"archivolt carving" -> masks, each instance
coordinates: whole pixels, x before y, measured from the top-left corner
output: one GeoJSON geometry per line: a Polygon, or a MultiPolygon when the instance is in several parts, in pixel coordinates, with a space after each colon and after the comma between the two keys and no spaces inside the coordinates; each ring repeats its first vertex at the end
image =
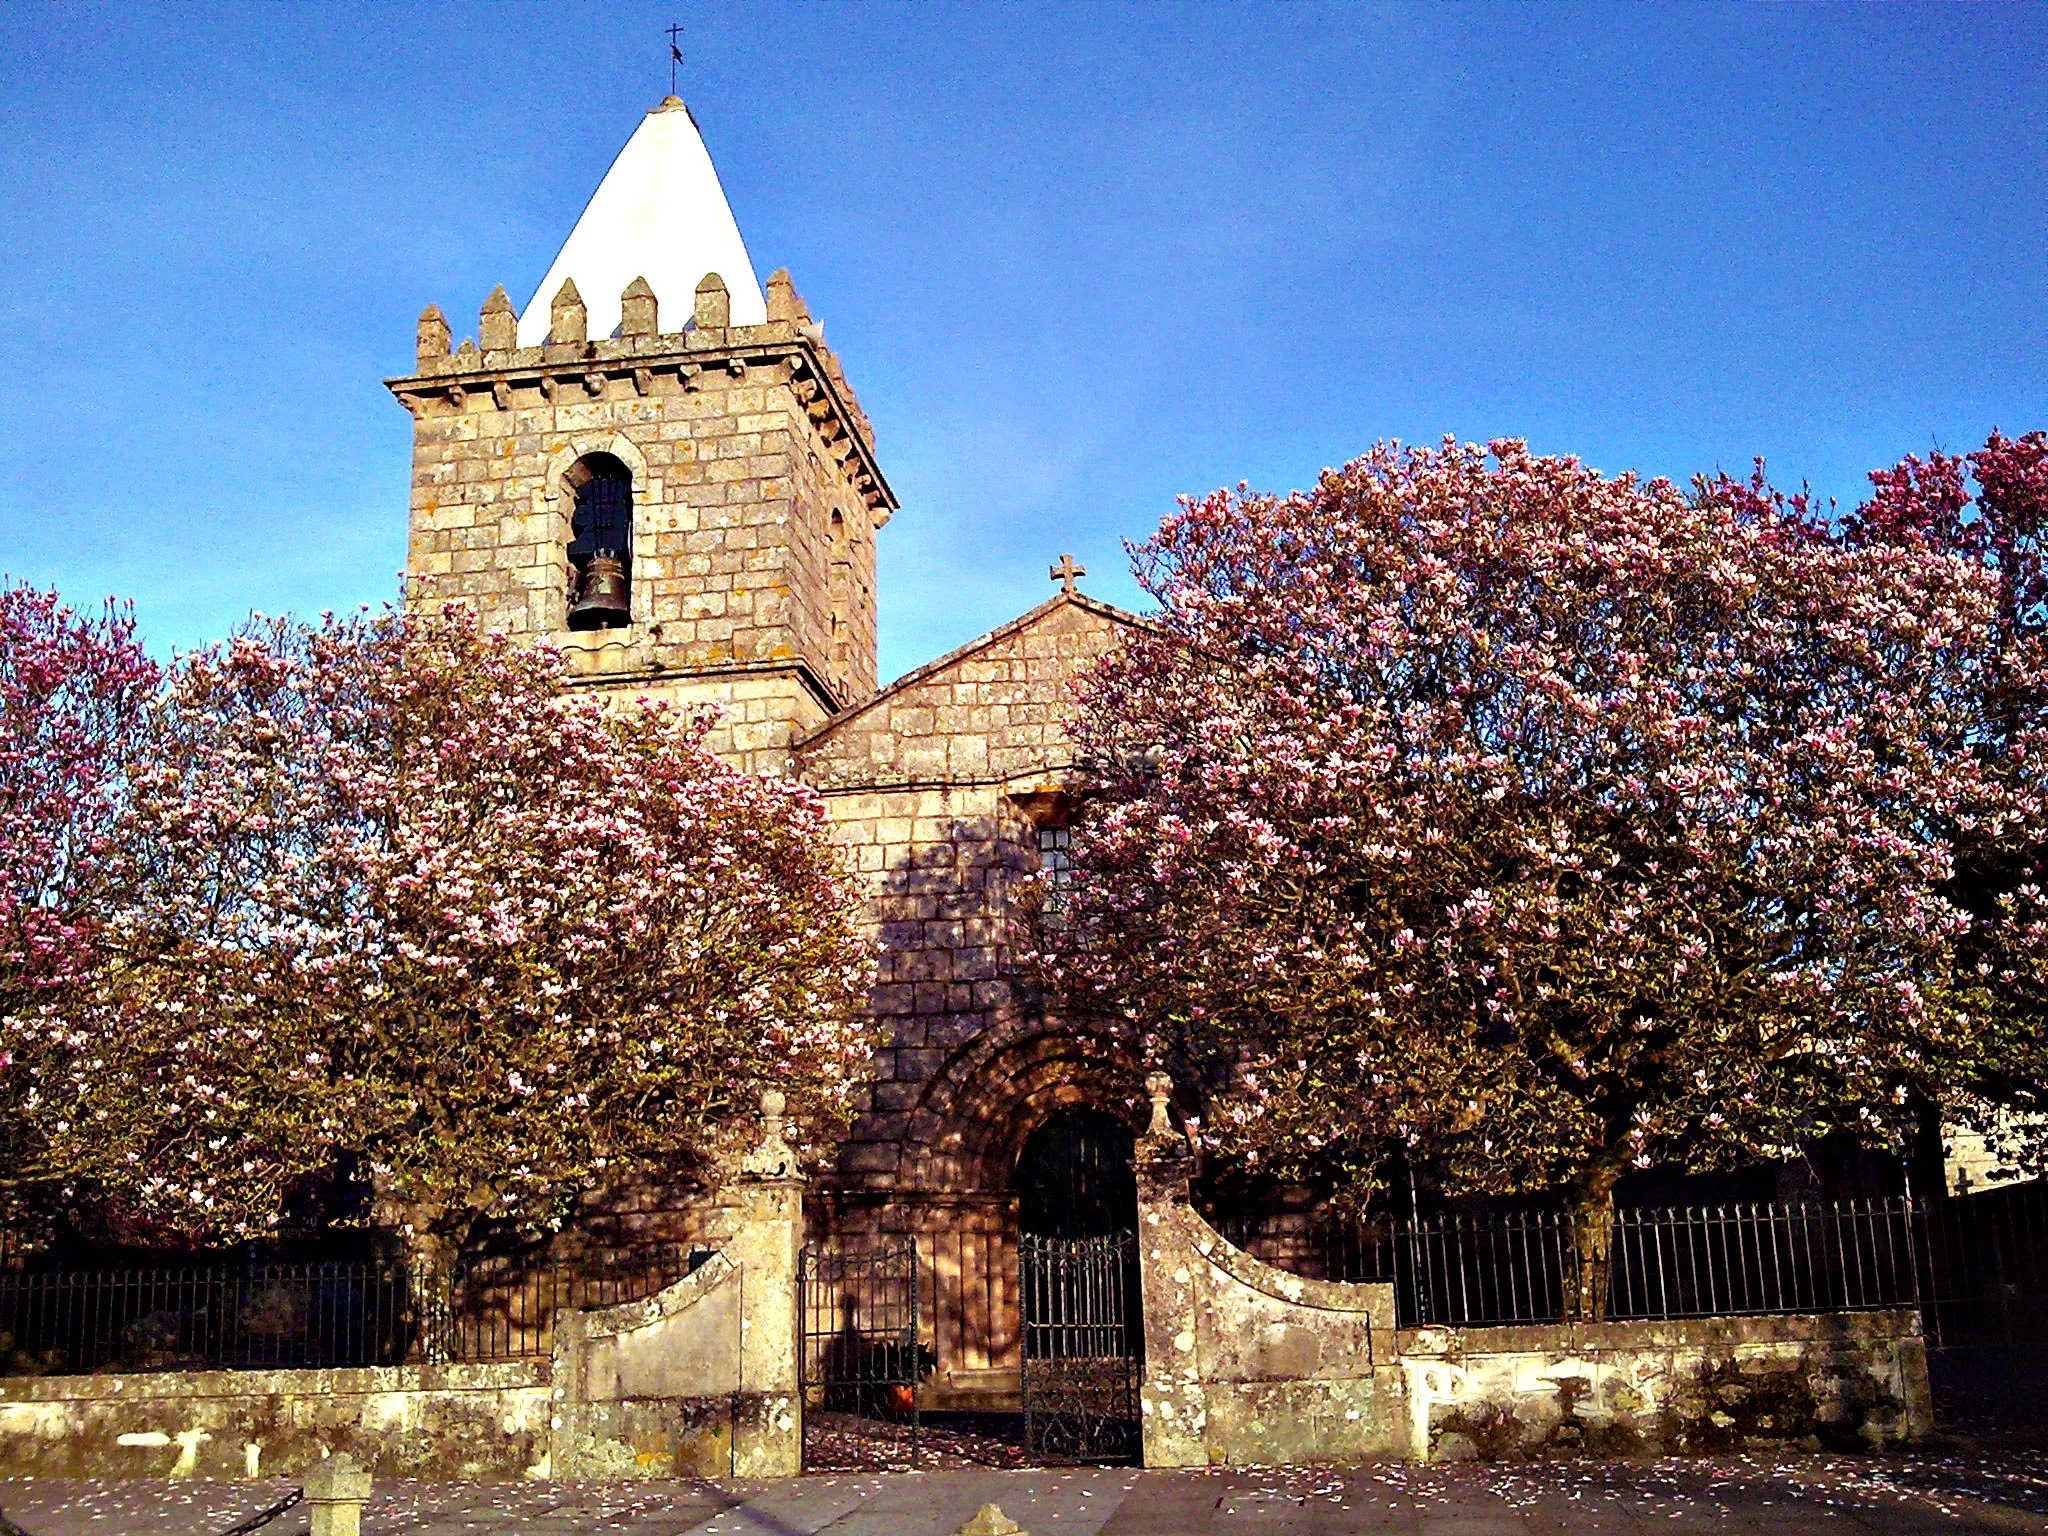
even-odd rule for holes
{"type": "Polygon", "coordinates": [[[1142,1071],[1107,1032],[1084,1024],[1031,1015],[1000,1025],[962,1047],[928,1083],[904,1137],[901,1176],[909,1186],[933,1189],[1007,1190],[1024,1140],[1054,1109],[1081,1103],[1117,1116],[1139,1131],[1144,1124],[1142,1071]]]}

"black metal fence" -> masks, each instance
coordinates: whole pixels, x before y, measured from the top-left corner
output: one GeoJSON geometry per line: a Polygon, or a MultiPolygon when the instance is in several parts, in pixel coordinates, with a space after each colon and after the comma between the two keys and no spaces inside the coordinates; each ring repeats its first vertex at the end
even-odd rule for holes
{"type": "Polygon", "coordinates": [[[1909,1202],[1872,1200],[1808,1206],[1740,1205],[1697,1209],[1645,1208],[1617,1210],[1604,1232],[1582,1232],[1571,1216],[1555,1213],[1520,1213],[1487,1221],[1453,1217],[1403,1224],[1396,1230],[1394,1279],[1413,1324],[1534,1322],[1560,1318],[1587,1296],[1608,1318],[1639,1319],[1840,1311],[1915,1306],[1921,1293],[1915,1241],[1920,1214],[1909,1202]]]}
{"type": "Polygon", "coordinates": [[[648,1296],[688,1274],[705,1255],[702,1249],[667,1244],[573,1258],[497,1258],[434,1268],[398,1261],[328,1262],[193,1262],[121,1267],[73,1267],[43,1255],[14,1253],[0,1267],[0,1374],[372,1366],[418,1361],[467,1362],[542,1357],[552,1350],[554,1317],[559,1310],[601,1307],[648,1296]]]}
{"type": "Polygon", "coordinates": [[[1642,1320],[1917,1307],[1932,1346],[2027,1339],[2048,1326],[2048,1185],[2036,1183],[1991,1193],[1937,1200],[1871,1199],[1808,1204],[1745,1204],[1695,1208],[1621,1208],[1600,1235],[1581,1234],[1569,1213],[1546,1211],[1467,1216],[1239,1220],[1221,1223],[1225,1236],[1271,1264],[1319,1279],[1391,1282],[1402,1326],[1538,1323],[1559,1320],[1591,1297],[1607,1318],[1642,1320]]]}
{"type": "Polygon", "coordinates": [[[937,1364],[933,1352],[919,1341],[919,1265],[915,1238],[907,1237],[851,1249],[813,1243],[803,1248],[800,1264],[800,1382],[807,1406],[837,1417],[830,1428],[814,1417],[806,1421],[805,1464],[815,1470],[836,1469],[848,1456],[847,1469],[860,1469],[861,1458],[855,1447],[837,1443],[848,1436],[889,1441],[914,1463],[920,1452],[919,1384],[937,1364]]]}

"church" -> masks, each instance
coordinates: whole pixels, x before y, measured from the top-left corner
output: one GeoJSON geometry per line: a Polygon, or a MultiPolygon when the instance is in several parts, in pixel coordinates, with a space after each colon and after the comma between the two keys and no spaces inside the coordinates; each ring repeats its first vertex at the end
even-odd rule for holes
{"type": "Polygon", "coordinates": [[[930,1407],[1012,1407],[1018,1394],[1017,1255],[1020,1232],[1080,1236],[1091,1215],[1072,1169],[1127,1164],[1143,1098],[1138,1067],[1092,1047],[1088,1029],[1050,1015],[1024,975],[1025,883],[1040,868],[1061,868],[1071,790],[1070,750],[1061,726],[1070,680],[1140,620],[1075,588],[1080,569],[1061,556],[1047,602],[883,687],[876,678],[876,547],[896,504],[852,383],[785,270],[759,281],[689,107],[671,95],[648,113],[605,177],[523,313],[500,286],[482,305],[476,337],[456,344],[438,306],[421,315],[414,371],[387,383],[414,421],[407,601],[471,603],[486,626],[563,649],[572,688],[719,708],[712,749],[751,772],[797,776],[821,795],[849,864],[862,880],[878,976],[871,1000],[883,1038],[849,1133],[808,1197],[812,1237],[840,1243],[915,1239],[921,1277],[920,1334],[934,1353],[930,1407]]]}

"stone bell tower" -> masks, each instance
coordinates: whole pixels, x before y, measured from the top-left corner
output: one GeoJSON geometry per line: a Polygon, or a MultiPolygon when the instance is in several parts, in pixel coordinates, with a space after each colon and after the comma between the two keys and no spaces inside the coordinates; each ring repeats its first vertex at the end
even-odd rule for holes
{"type": "Polygon", "coordinates": [[[652,109],[614,164],[522,317],[500,287],[483,303],[477,338],[453,347],[444,315],[431,304],[419,319],[415,371],[386,382],[415,420],[407,602],[469,602],[489,627],[564,648],[573,685],[724,707],[714,749],[757,772],[782,768],[789,745],[875,690],[874,536],[897,505],[875,459],[872,431],[834,354],[783,270],[760,287],[689,109],[673,96],[652,109]]]}

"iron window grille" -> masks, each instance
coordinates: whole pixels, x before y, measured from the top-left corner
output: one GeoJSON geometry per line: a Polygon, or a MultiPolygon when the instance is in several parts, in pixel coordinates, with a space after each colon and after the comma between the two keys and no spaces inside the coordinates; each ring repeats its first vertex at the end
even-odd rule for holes
{"type": "Polygon", "coordinates": [[[1047,922],[1064,922],[1068,912],[1072,884],[1071,831],[1064,827],[1040,826],[1037,830],[1037,848],[1041,870],[1045,875],[1042,913],[1047,922]]]}

